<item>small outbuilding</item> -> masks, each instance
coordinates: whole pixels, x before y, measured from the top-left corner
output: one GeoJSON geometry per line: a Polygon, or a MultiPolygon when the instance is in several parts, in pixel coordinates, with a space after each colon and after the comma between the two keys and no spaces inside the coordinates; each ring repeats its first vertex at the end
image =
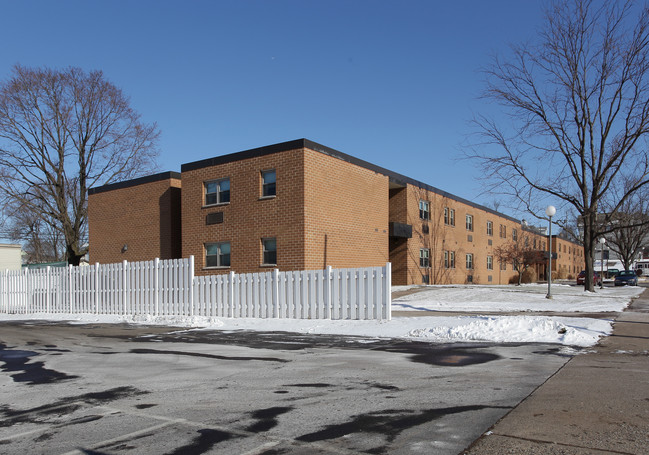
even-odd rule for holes
{"type": "Polygon", "coordinates": [[[22,262],[22,246],[19,244],[0,244],[0,271],[5,270],[20,270],[22,262]]]}

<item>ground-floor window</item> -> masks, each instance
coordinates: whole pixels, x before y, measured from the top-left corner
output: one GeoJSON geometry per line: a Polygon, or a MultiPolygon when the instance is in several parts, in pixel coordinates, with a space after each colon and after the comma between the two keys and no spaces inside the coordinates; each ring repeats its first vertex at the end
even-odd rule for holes
{"type": "Polygon", "coordinates": [[[230,242],[219,242],[217,243],[205,243],[205,267],[230,267],[230,242]]]}
{"type": "Polygon", "coordinates": [[[493,257],[491,256],[487,256],[487,269],[489,270],[493,270],[493,257]]]}
{"type": "Polygon", "coordinates": [[[447,268],[455,268],[455,252],[453,251],[444,251],[444,267],[447,268]]]}
{"type": "Polygon", "coordinates": [[[426,268],[430,267],[430,249],[420,249],[420,267],[425,268],[426,268]]]}
{"type": "Polygon", "coordinates": [[[473,254],[466,254],[466,269],[468,270],[473,269],[473,254]]]}
{"type": "Polygon", "coordinates": [[[262,248],[263,252],[262,259],[262,265],[277,265],[277,255],[276,238],[263,238],[262,241],[262,248]]]}

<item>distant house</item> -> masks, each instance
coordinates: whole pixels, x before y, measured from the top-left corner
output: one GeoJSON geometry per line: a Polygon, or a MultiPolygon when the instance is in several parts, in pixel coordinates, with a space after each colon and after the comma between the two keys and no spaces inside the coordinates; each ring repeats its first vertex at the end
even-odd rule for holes
{"type": "Polygon", "coordinates": [[[22,261],[22,246],[18,244],[0,244],[0,270],[20,270],[22,261]]]}

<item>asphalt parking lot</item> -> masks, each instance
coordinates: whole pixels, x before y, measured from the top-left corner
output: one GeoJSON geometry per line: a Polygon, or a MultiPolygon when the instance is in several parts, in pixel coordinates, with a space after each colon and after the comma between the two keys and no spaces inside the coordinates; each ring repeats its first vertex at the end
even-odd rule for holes
{"type": "Polygon", "coordinates": [[[560,346],[535,344],[432,344],[408,341],[332,336],[313,336],[279,333],[202,331],[121,325],[74,325],[40,322],[0,322],[0,452],[10,454],[40,453],[45,454],[350,454],[354,453],[389,454],[458,454],[568,361],[570,353],[560,346]]]}

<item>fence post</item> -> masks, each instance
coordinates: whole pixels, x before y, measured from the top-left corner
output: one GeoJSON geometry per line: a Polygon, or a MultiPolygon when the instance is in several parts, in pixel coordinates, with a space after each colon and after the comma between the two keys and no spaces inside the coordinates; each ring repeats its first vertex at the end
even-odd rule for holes
{"type": "Polygon", "coordinates": [[[230,271],[229,276],[228,297],[229,317],[233,317],[234,313],[234,287],[235,275],[234,271],[230,271]]]}
{"type": "Polygon", "coordinates": [[[160,260],[156,257],[154,260],[154,273],[153,284],[154,290],[153,288],[154,300],[154,316],[158,316],[159,312],[159,274],[160,260]]]}
{"type": "Polygon", "coordinates": [[[124,260],[122,263],[122,284],[123,288],[122,292],[123,306],[123,314],[126,315],[127,311],[128,304],[127,303],[128,299],[127,272],[127,267],[128,261],[124,260]]]}
{"type": "Polygon", "coordinates": [[[325,297],[324,295],[325,302],[325,315],[324,315],[326,319],[332,319],[332,266],[326,266],[324,287],[325,297]]]}
{"type": "Polygon", "coordinates": [[[385,301],[384,307],[386,314],[385,320],[391,320],[391,262],[387,262],[385,267],[384,280],[384,288],[385,298],[384,303],[385,301]]]}
{"type": "Polygon", "coordinates": [[[185,286],[187,286],[189,290],[189,296],[190,316],[194,317],[194,288],[193,284],[194,274],[194,256],[190,254],[189,259],[189,267],[185,286]]]}
{"type": "Polygon", "coordinates": [[[94,301],[95,307],[95,313],[99,315],[99,305],[101,289],[100,282],[100,275],[99,270],[100,266],[98,262],[96,262],[95,265],[95,293],[94,291],[95,299],[94,298],[95,302],[94,301]]]}
{"type": "Polygon", "coordinates": [[[279,299],[279,270],[275,267],[272,274],[272,280],[273,280],[272,284],[273,314],[273,318],[278,319],[280,314],[279,307],[280,304],[279,299]]]}
{"type": "Polygon", "coordinates": [[[51,286],[50,273],[51,267],[47,265],[46,270],[45,284],[46,298],[46,313],[50,314],[51,306],[51,286]]]}
{"type": "Polygon", "coordinates": [[[72,273],[73,267],[70,263],[67,268],[68,274],[68,306],[70,313],[74,314],[73,305],[73,282],[72,273]]]}
{"type": "Polygon", "coordinates": [[[5,294],[7,290],[8,280],[8,271],[9,270],[5,269],[2,276],[2,282],[0,288],[1,293],[0,296],[0,310],[5,313],[8,313],[8,309],[6,306],[7,298],[6,300],[5,294]]]}

